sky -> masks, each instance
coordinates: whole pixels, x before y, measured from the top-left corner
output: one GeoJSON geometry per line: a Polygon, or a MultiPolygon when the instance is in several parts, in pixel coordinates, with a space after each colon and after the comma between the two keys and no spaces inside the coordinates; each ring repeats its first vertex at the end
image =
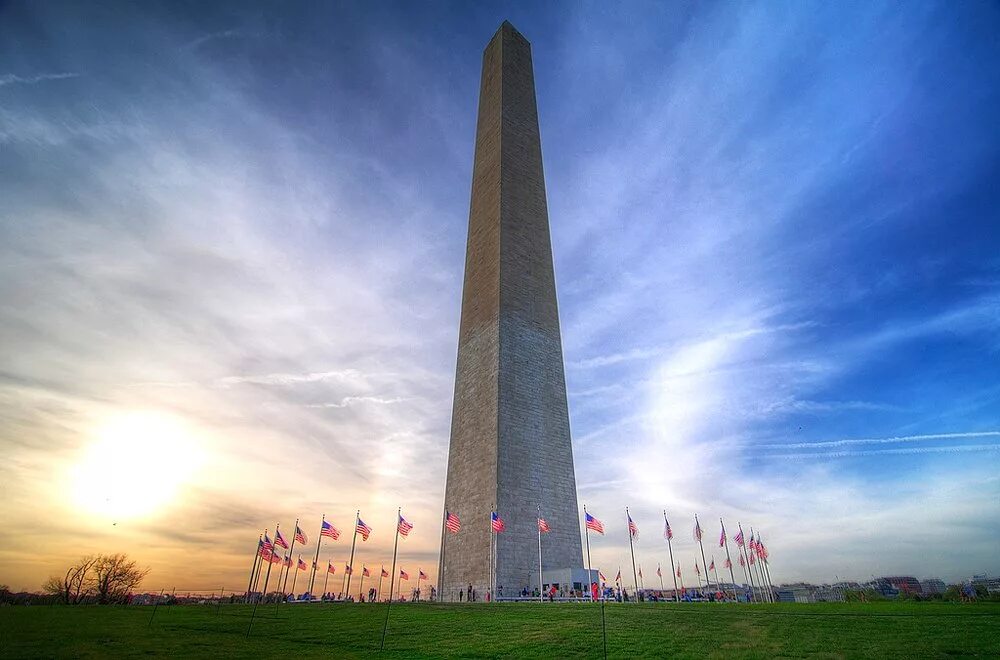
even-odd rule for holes
{"type": "Polygon", "coordinates": [[[694,516],[700,515],[710,555],[721,561],[718,520],[764,534],[774,583],[903,575],[951,580],[1000,571],[1000,126],[1000,8],[988,2],[546,3],[0,3],[0,453],[1,583],[33,590],[79,555],[124,550],[151,568],[147,589],[244,590],[258,534],[279,522],[287,537],[300,517],[311,558],[322,514],[345,533],[322,547],[320,562],[346,563],[355,510],[374,531],[354,564],[390,563],[397,506],[415,527],[400,549],[400,566],[436,579],[482,49],[505,18],[532,43],[579,499],[608,529],[590,542],[594,564],[607,574],[628,563],[624,506],[640,528],[635,557],[648,578],[666,558],[662,511],[671,517],[676,558],[688,576],[695,570],[694,516]]]}

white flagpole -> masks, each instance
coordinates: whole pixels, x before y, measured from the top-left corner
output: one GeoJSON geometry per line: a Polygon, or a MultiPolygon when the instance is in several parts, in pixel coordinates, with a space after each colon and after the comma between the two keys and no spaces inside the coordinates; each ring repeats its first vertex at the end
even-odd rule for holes
{"type": "MultiPolygon", "coordinates": [[[[539,573],[540,595],[540,599],[543,603],[544,600],[541,596],[543,580],[542,577],[542,556],[541,541],[540,504],[537,507],[537,518],[536,523],[538,538],[538,561],[539,573]]],[[[588,580],[588,588],[589,586],[589,578],[588,580]]]]}

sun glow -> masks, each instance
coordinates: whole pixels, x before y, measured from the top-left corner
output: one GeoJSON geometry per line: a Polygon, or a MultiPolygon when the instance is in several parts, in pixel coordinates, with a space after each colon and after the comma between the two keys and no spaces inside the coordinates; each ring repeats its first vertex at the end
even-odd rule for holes
{"type": "Polygon", "coordinates": [[[132,518],[150,514],[168,505],[179,496],[183,485],[197,472],[203,460],[202,452],[195,442],[189,429],[176,418],[157,413],[135,412],[114,419],[99,429],[93,442],[84,449],[79,459],[70,469],[71,497],[78,506],[90,513],[115,518],[132,518]]]}

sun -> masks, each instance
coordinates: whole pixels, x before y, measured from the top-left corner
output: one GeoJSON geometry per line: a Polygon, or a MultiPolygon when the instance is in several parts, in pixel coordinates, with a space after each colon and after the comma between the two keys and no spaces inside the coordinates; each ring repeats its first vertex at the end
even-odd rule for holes
{"type": "Polygon", "coordinates": [[[196,474],[202,462],[202,453],[186,424],[175,417],[156,412],[131,412],[111,419],[96,432],[93,441],[84,448],[77,462],[71,467],[69,478],[71,498],[78,507],[91,514],[110,517],[116,520],[148,516],[166,507],[178,498],[184,485],[196,474]]]}

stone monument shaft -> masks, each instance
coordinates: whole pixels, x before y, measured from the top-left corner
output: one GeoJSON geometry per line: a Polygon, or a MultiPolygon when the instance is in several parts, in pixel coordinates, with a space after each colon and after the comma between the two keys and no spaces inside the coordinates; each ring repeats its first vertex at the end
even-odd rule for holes
{"type": "Polygon", "coordinates": [[[439,583],[443,600],[457,600],[457,592],[472,584],[482,599],[488,591],[490,566],[490,515],[494,505],[506,524],[506,531],[497,535],[495,581],[509,596],[530,585],[531,574],[538,572],[536,512],[538,507],[553,531],[543,536],[543,570],[582,567],[582,551],[562,352],[530,47],[530,43],[506,21],[485,48],[482,70],[456,379],[445,502],[445,508],[460,517],[462,528],[458,534],[444,533],[439,583]]]}

